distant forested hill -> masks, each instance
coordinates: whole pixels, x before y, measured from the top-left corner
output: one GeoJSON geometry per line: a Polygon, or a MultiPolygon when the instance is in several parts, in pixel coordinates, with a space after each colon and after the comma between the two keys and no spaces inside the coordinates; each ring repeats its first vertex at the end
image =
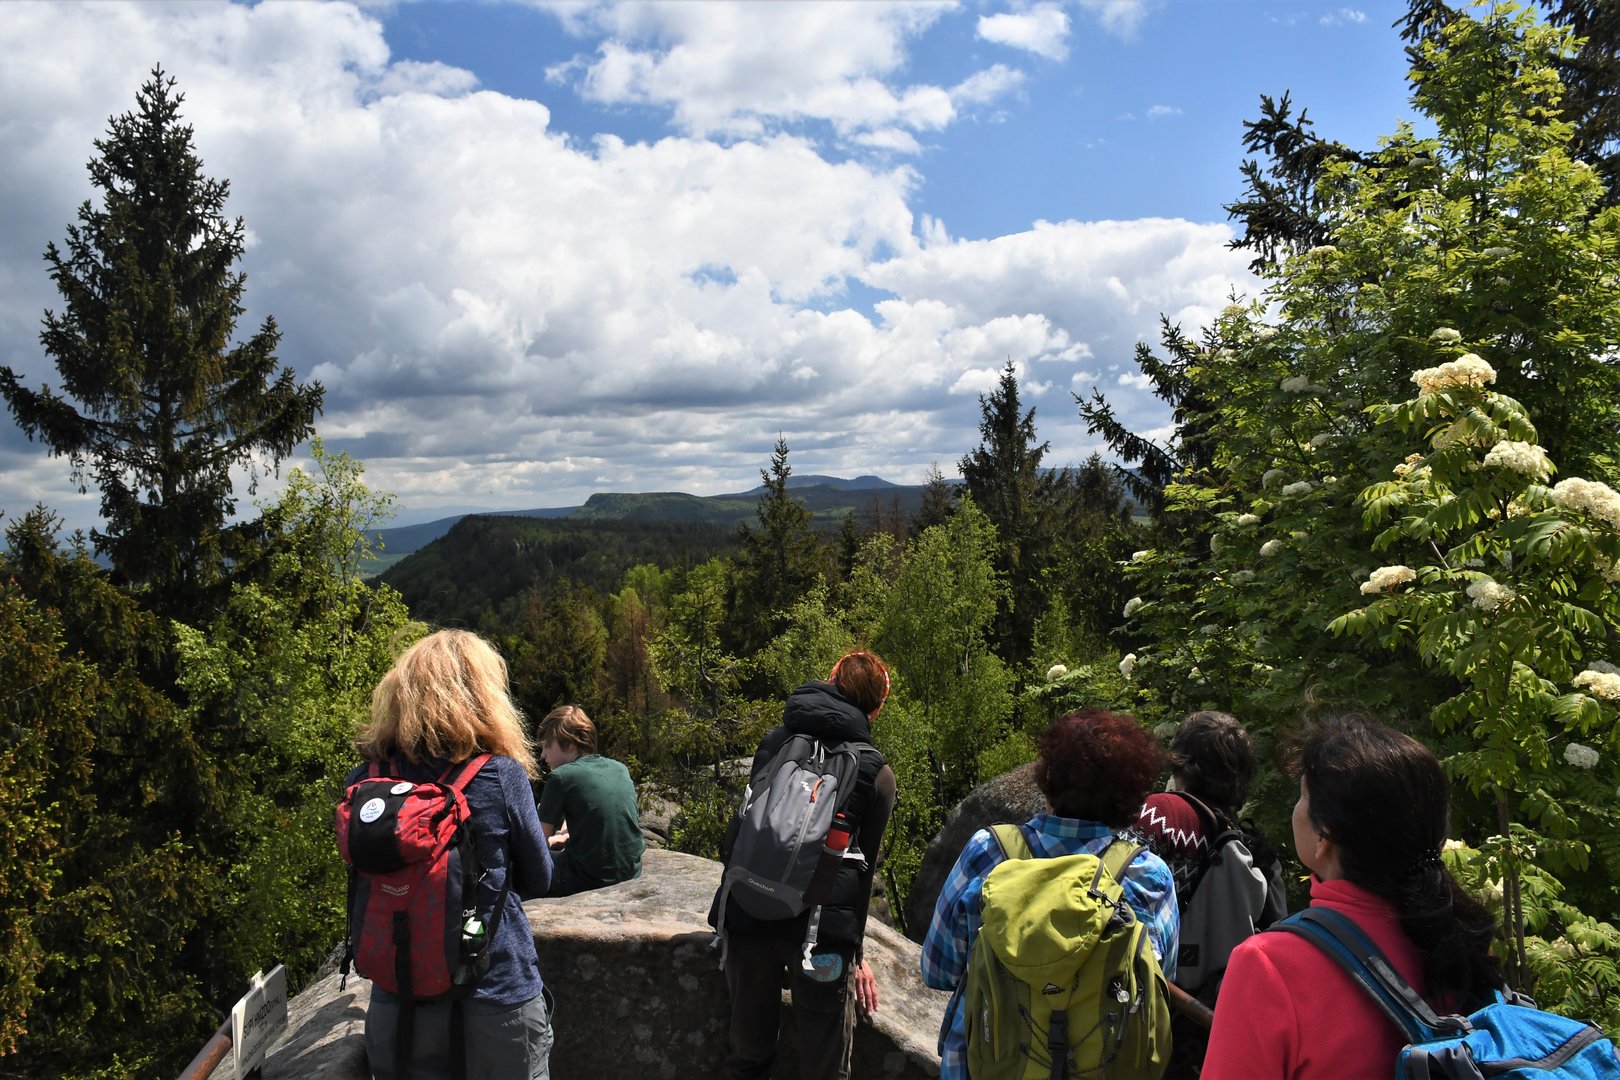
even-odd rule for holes
{"type": "MultiPolygon", "coordinates": [[[[595,520],[697,522],[731,526],[754,521],[760,497],[757,491],[703,497],[678,492],[633,494],[615,493],[594,493],[584,505],[569,515],[569,520],[595,520]]],[[[814,514],[813,527],[836,531],[847,514],[865,515],[875,511],[891,516],[897,507],[902,517],[914,514],[920,505],[923,487],[895,485],[870,477],[871,487],[851,487],[856,482],[817,477],[828,482],[806,485],[789,484],[792,495],[814,514]]]]}
{"type": "Polygon", "coordinates": [[[486,614],[499,614],[509,620],[519,596],[533,585],[547,585],[564,577],[604,594],[617,589],[627,568],[649,562],[665,568],[699,563],[736,549],[735,526],[664,520],[579,520],[477,515],[460,518],[447,533],[384,571],[379,579],[400,591],[413,616],[439,626],[477,627],[486,614]]]}
{"type": "MultiPolygon", "coordinates": [[[[603,522],[663,522],[733,526],[754,520],[760,489],[744,492],[702,497],[679,492],[594,494],[580,507],[491,512],[488,516],[603,522]]],[[[872,475],[848,479],[825,476],[790,477],[789,488],[815,515],[813,526],[827,531],[837,530],[846,514],[909,518],[920,506],[923,487],[893,484],[872,475]]],[[[367,566],[367,573],[380,573],[449,532],[464,516],[448,516],[435,521],[374,531],[373,540],[382,550],[367,566]]]]}

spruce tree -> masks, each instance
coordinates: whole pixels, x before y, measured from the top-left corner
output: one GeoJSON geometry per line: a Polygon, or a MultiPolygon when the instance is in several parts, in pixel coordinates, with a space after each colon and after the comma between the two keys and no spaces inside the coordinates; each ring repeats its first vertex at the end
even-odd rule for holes
{"type": "Polygon", "coordinates": [[[740,655],[750,655],[767,644],[785,624],[785,614],[821,577],[822,555],[820,543],[811,529],[812,512],[787,490],[791,471],[787,441],[779,436],[768,470],[761,470],[762,489],[756,511],[758,528],[743,524],[739,529],[740,550],[728,606],[728,622],[734,650],[740,655]]]}
{"type": "Polygon", "coordinates": [[[994,391],[981,397],[981,444],[961,459],[959,467],[964,479],[964,489],[995,528],[998,540],[995,564],[1007,587],[998,610],[996,644],[1002,658],[1015,664],[1029,657],[1036,623],[1045,605],[1043,573],[1050,565],[1054,539],[1061,520],[1068,473],[1043,472],[1041,464],[1050,444],[1036,441],[1033,408],[1021,410],[1016,370],[1009,360],[994,391]]]}
{"type": "Polygon", "coordinates": [[[155,67],[132,112],[114,117],[87,170],[102,202],[84,202],[62,250],[51,242],[44,255],[65,307],[44,314],[41,342],[57,367],[61,390],[25,388],[12,368],[0,366],[0,390],[22,430],[70,459],[81,486],[89,479],[100,490],[103,527],[93,533],[94,544],[123,581],[147,589],[147,602],[161,614],[196,621],[222,596],[233,551],[227,521],[235,507],[230,470],[246,465],[254,482],[310,434],[324,394],[318,382],[300,385],[275,355],[280,333],[270,317],[246,341],[231,342],[243,305],[245,275],[234,267],[244,251],[244,221],[224,216],[230,184],[204,175],[173,79],[155,67]]]}

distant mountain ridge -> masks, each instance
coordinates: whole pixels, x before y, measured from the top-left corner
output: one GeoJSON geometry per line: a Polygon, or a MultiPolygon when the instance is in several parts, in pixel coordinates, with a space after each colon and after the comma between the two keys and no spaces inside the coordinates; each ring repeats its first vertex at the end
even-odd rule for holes
{"type": "MultiPolygon", "coordinates": [[[[476,516],[522,517],[593,522],[664,522],[732,526],[753,520],[764,485],[748,491],[700,497],[682,492],[594,493],[582,506],[493,511],[453,515],[420,524],[374,530],[371,540],[381,548],[381,556],[370,569],[375,571],[393,564],[442,537],[464,518],[476,516]]],[[[886,512],[896,500],[903,514],[916,513],[924,488],[920,485],[900,485],[869,474],[850,479],[813,474],[788,476],[788,487],[816,517],[817,526],[834,528],[847,513],[868,509],[876,499],[886,512]]]]}

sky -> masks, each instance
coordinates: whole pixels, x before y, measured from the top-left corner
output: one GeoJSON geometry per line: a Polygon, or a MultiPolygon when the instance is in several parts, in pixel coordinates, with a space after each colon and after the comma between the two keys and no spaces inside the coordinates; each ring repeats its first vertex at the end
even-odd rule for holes
{"type": "MultiPolygon", "coordinates": [[[[979,440],[980,400],[1011,361],[1054,465],[1107,449],[1087,434],[1072,397],[1101,389],[1133,430],[1164,436],[1169,418],[1132,360],[1137,341],[1155,341],[1161,314],[1193,331],[1237,294],[1258,293],[1223,207],[1241,194],[1242,122],[1257,115],[1260,95],[1290,92],[1326,136],[1365,147],[1410,116],[1396,0],[1122,0],[771,2],[208,3],[18,2],[0,8],[0,360],[31,386],[59,384],[39,341],[41,313],[62,308],[41,256],[94,194],[84,164],[156,63],[177,79],[205,173],[231,182],[227,212],[245,221],[247,290],[238,341],[272,314],[284,334],[278,356],[300,378],[326,387],[319,434],[365,464],[368,484],[399,499],[398,525],[471,510],[575,506],[597,491],[733,492],[754,487],[779,435],[795,471],[921,484],[936,463],[948,478],[979,440]]],[[[97,494],[0,415],[0,510],[12,517],[43,502],[75,529],[97,523],[97,494]]]]}

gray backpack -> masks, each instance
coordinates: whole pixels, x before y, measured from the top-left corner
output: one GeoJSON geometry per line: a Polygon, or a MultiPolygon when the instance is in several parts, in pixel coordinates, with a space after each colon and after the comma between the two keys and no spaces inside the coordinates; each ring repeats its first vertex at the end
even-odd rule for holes
{"type": "Polygon", "coordinates": [[[1195,807],[1205,825],[1209,851],[1181,909],[1177,973],[1175,982],[1212,1009],[1233,948],[1286,914],[1286,898],[1279,865],[1259,867],[1243,830],[1185,791],[1175,793],[1195,807]]]}
{"type": "Polygon", "coordinates": [[[725,918],[729,900],[734,899],[743,911],[759,920],[784,920],[810,912],[803,948],[803,965],[808,972],[819,929],[820,906],[843,858],[865,860],[853,838],[858,824],[850,819],[849,803],[857,788],[861,752],[874,749],[862,741],[826,744],[810,735],[793,733],[751,778],[731,829],[731,847],[717,903],[716,938],[723,967],[726,949],[725,918]]]}

